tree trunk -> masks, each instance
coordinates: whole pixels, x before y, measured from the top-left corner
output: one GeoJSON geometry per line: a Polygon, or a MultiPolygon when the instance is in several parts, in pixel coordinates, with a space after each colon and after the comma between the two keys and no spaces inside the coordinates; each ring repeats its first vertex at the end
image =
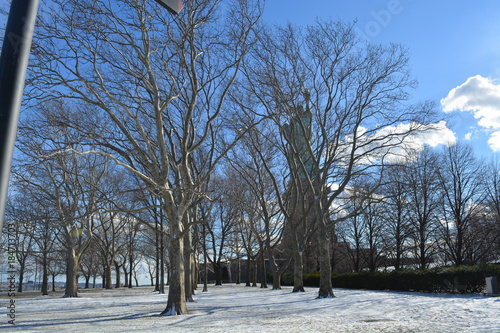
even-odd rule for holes
{"type": "Polygon", "coordinates": [[[396,256],[394,265],[395,269],[396,270],[400,270],[401,266],[402,250],[402,241],[403,237],[401,236],[403,231],[402,230],[402,211],[401,206],[402,205],[398,204],[397,216],[396,239],[396,256]]]}
{"type": "Polygon", "coordinates": [[[257,287],[258,269],[257,260],[255,259],[252,260],[253,268],[253,272],[252,287],[257,287]]]}
{"type": "Polygon", "coordinates": [[[202,227],[203,235],[203,240],[202,245],[203,243],[204,266],[203,273],[204,277],[203,278],[203,282],[204,286],[203,287],[203,292],[208,292],[208,264],[207,257],[206,238],[206,226],[204,223],[202,227]]]}
{"type": "Polygon", "coordinates": [[[192,256],[193,272],[191,282],[192,280],[193,294],[198,288],[198,283],[200,274],[199,269],[199,263],[197,259],[196,258],[196,254],[194,250],[193,249],[192,256]]]}
{"type": "Polygon", "coordinates": [[[237,285],[241,284],[241,264],[239,256],[237,256],[237,262],[236,279],[236,283],[237,285]]]}
{"type": "Polygon", "coordinates": [[[359,272],[361,269],[361,249],[359,244],[360,243],[356,241],[356,247],[354,256],[353,261],[353,268],[355,272],[359,272]]]}
{"type": "Polygon", "coordinates": [[[295,250],[294,253],[294,287],[292,292],[304,292],[303,273],[303,251],[295,250]]]}
{"type": "MultiPolygon", "coordinates": [[[[124,276],[124,280],[125,282],[123,286],[126,288],[128,287],[129,274],[127,273],[129,273],[126,268],[126,264],[125,263],[122,265],[124,276]]],[[[117,280],[117,285],[120,284],[119,280],[117,280]]]]}
{"type": "Polygon", "coordinates": [[[24,275],[25,267],[24,263],[21,263],[20,261],[19,281],[19,283],[17,291],[20,292],[24,291],[23,290],[23,285],[24,275]]]}
{"type": "Polygon", "coordinates": [[[269,234],[267,234],[266,239],[266,244],[267,254],[271,271],[272,277],[273,290],[278,290],[282,289],[281,282],[281,276],[289,265],[291,258],[287,259],[287,260],[286,264],[278,266],[274,257],[271,245],[269,234]]]}
{"type": "Polygon", "coordinates": [[[159,293],[161,294],[165,294],[165,252],[164,237],[163,232],[160,236],[160,288],[159,293]]]}
{"type": "Polygon", "coordinates": [[[206,258],[204,262],[203,282],[204,286],[203,287],[203,292],[207,292],[208,290],[208,264],[206,260],[206,258]]]}
{"type": "Polygon", "coordinates": [[[291,261],[291,256],[287,259],[285,264],[281,264],[279,268],[277,263],[273,255],[271,252],[273,251],[268,248],[267,253],[268,251],[269,262],[271,270],[272,278],[273,290],[281,290],[282,288],[281,281],[281,277],[282,275],[289,265],[291,261]]]}
{"type": "MultiPolygon", "coordinates": [[[[105,284],[104,288],[107,289],[113,289],[112,282],[112,269],[110,264],[107,264],[105,267],[105,284]]],[[[119,270],[118,268],[117,270],[119,270]]]]}
{"type": "Polygon", "coordinates": [[[251,278],[251,260],[249,255],[247,253],[246,268],[246,286],[251,286],[251,282],[250,284],[251,278]]]}
{"type": "Polygon", "coordinates": [[[139,282],[138,281],[137,274],[134,273],[134,280],[137,288],[138,286],[139,288],[139,282]]]}
{"type": "Polygon", "coordinates": [[[320,254],[319,252],[320,268],[320,286],[319,291],[318,298],[330,298],[335,297],[333,292],[331,271],[330,250],[330,239],[328,231],[324,220],[319,220],[319,232],[318,234],[319,246],[320,254]]]}
{"type": "Polygon", "coordinates": [[[43,270],[42,277],[42,295],[48,295],[48,267],[47,252],[44,251],[42,259],[42,272],[43,270]]]}
{"type": "Polygon", "coordinates": [[[213,261],[212,266],[214,270],[215,278],[215,285],[217,286],[222,285],[221,268],[220,262],[214,262],[213,261]]]}
{"type": "MultiPolygon", "coordinates": [[[[130,261],[130,269],[128,277],[128,287],[131,288],[132,288],[132,280],[134,273],[134,267],[132,259],[132,254],[131,254],[129,259],[130,261]]],[[[130,253],[132,253],[131,251],[130,253]]]]}
{"type": "Polygon", "coordinates": [[[78,259],[76,255],[75,250],[71,248],[68,252],[66,272],[66,288],[64,297],[78,297],[78,259]]]}
{"type": "MultiPolygon", "coordinates": [[[[121,281],[120,272],[120,267],[116,261],[115,262],[115,268],[116,278],[115,276],[116,283],[115,288],[120,288],[121,286],[121,284],[120,279],[121,281]]],[[[111,278],[108,280],[111,281],[111,278]]]]}
{"type": "Polygon", "coordinates": [[[264,253],[264,249],[262,245],[260,251],[261,270],[261,288],[268,288],[267,281],[267,274],[265,258],[264,253]]]}
{"type": "MultiPolygon", "coordinates": [[[[400,270],[401,266],[401,258],[402,250],[401,241],[399,237],[397,237],[396,242],[396,256],[394,264],[395,270],[400,270]]],[[[398,235],[400,234],[399,227],[398,228],[398,235]]]]}
{"type": "Polygon", "coordinates": [[[228,277],[228,281],[233,282],[232,276],[231,265],[231,261],[228,261],[226,266],[228,277]]]}
{"type": "Polygon", "coordinates": [[[420,240],[419,248],[420,254],[420,267],[421,269],[425,269],[427,265],[426,264],[426,249],[425,236],[423,228],[421,227],[419,232],[420,240]]]}
{"type": "Polygon", "coordinates": [[[155,237],[155,263],[156,267],[155,274],[155,291],[160,292],[160,242],[159,223],[157,210],[156,207],[154,211],[155,215],[155,224],[156,228],[155,237]]]}
{"type": "Polygon", "coordinates": [[[184,240],[182,236],[182,222],[180,217],[176,220],[171,221],[171,227],[172,239],[170,243],[170,260],[169,264],[170,268],[169,281],[169,291],[167,305],[165,309],[161,313],[161,315],[180,315],[188,313],[185,296],[185,283],[184,256],[184,240]]]}
{"type": "MultiPolygon", "coordinates": [[[[135,228],[130,232],[129,237],[129,245],[128,243],[129,249],[128,254],[129,268],[129,272],[128,283],[127,287],[129,288],[133,288],[133,280],[134,272],[136,265],[134,265],[135,257],[134,253],[135,243],[135,238],[137,234],[137,229],[135,228]]],[[[125,263],[124,266],[125,268],[125,263]]]]}
{"type": "Polygon", "coordinates": [[[281,282],[281,276],[280,272],[273,272],[272,275],[273,279],[272,284],[273,282],[273,290],[280,290],[282,289],[281,282]]]}
{"type": "Polygon", "coordinates": [[[458,220],[456,224],[457,226],[456,247],[456,257],[455,266],[459,266],[463,264],[463,221],[458,220]]]}
{"type": "MultiPolygon", "coordinates": [[[[186,301],[190,302],[194,302],[193,295],[194,294],[193,289],[194,291],[192,280],[192,275],[194,272],[194,265],[192,265],[192,258],[194,257],[192,254],[192,244],[191,232],[188,230],[185,235],[184,246],[185,273],[184,280],[185,278],[185,295],[186,301]]],[[[187,222],[185,226],[186,230],[188,227],[187,222]]],[[[188,219],[188,217],[185,218],[188,219]]]]}

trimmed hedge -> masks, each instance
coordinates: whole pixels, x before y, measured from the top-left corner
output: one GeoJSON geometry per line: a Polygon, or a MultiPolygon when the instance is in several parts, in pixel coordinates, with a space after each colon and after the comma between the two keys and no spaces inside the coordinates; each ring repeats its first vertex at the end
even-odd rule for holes
{"type": "MultiPolygon", "coordinates": [[[[444,267],[423,270],[419,269],[408,269],[388,272],[386,271],[380,272],[378,271],[374,272],[366,271],[332,275],[332,281],[334,288],[364,289],[373,290],[413,291],[428,292],[467,293],[475,293],[482,292],[485,287],[485,277],[494,276],[500,276],[500,265],[496,264],[491,265],[444,267]]],[[[319,287],[319,272],[304,275],[304,286],[319,287]]],[[[282,277],[282,285],[293,285],[293,275],[287,274],[282,277]]]]}

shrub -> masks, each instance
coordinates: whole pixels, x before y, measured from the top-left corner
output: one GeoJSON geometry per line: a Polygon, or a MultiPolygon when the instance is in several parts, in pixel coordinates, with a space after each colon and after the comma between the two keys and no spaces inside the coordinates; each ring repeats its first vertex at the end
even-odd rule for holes
{"type": "MultiPolygon", "coordinates": [[[[500,276],[500,265],[496,264],[486,265],[433,268],[424,270],[420,269],[409,269],[387,272],[371,272],[367,271],[339,274],[335,274],[331,277],[334,288],[364,289],[373,290],[415,291],[428,292],[469,293],[473,293],[482,292],[485,287],[485,277],[492,276],[500,276]]],[[[309,286],[318,287],[320,276],[318,271],[314,273],[304,274],[304,285],[309,286]]],[[[282,281],[284,285],[293,285],[293,275],[287,274],[283,276],[282,281]]]]}

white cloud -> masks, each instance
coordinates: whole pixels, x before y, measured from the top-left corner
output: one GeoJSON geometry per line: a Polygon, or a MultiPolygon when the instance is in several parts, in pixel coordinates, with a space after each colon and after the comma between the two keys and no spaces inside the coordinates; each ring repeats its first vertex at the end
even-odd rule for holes
{"type": "Polygon", "coordinates": [[[489,140],[488,139],[488,143],[491,149],[496,152],[500,151],[500,131],[496,131],[492,133],[489,140]]]}
{"type": "Polygon", "coordinates": [[[447,126],[445,121],[441,121],[437,123],[424,125],[414,123],[400,124],[396,126],[388,126],[369,136],[363,136],[357,139],[359,143],[367,142],[365,147],[357,152],[363,157],[362,164],[368,164],[383,158],[388,162],[396,162],[403,161],[414,154],[423,151],[426,146],[436,147],[440,145],[450,146],[456,143],[456,139],[455,135],[447,126]],[[371,153],[367,154],[368,150],[371,153]]]}
{"type": "MultiPolygon", "coordinates": [[[[384,131],[391,131],[394,133],[403,133],[410,130],[410,127],[420,127],[420,130],[412,133],[404,138],[400,145],[391,148],[389,153],[393,155],[392,159],[397,160],[405,156],[423,151],[426,145],[432,147],[436,147],[440,145],[450,146],[456,143],[456,139],[455,135],[446,125],[446,121],[439,121],[441,122],[426,125],[414,124],[402,124],[398,126],[384,129],[384,131]]],[[[396,136],[393,140],[397,140],[396,136]]]]}
{"type": "MultiPolygon", "coordinates": [[[[466,82],[450,91],[447,97],[442,99],[441,103],[444,112],[460,111],[465,112],[470,112],[478,121],[478,125],[485,129],[498,131],[500,128],[500,85],[495,85],[491,79],[477,75],[466,80],[466,82]]],[[[500,151],[500,136],[499,132],[494,132],[488,141],[491,148],[495,151],[500,151]]]]}
{"type": "Polygon", "coordinates": [[[415,134],[408,139],[410,144],[414,146],[413,148],[418,151],[422,151],[425,145],[428,145],[432,147],[436,147],[440,145],[450,146],[456,144],[456,138],[454,133],[447,126],[446,121],[441,121],[434,124],[424,125],[421,132],[415,132],[415,134]]]}

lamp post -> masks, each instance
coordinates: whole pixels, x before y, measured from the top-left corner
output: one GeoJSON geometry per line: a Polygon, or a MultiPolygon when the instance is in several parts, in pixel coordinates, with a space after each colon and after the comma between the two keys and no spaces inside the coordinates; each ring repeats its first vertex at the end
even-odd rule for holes
{"type": "Polygon", "coordinates": [[[168,10],[171,13],[175,15],[176,14],[178,14],[183,7],[182,0],[154,0],[168,10]]]}
{"type": "Polygon", "coordinates": [[[24,87],[25,78],[39,0],[12,0],[11,6],[5,32],[0,59],[0,230],[2,230],[13,153],[16,136],[19,113],[24,87]]]}

